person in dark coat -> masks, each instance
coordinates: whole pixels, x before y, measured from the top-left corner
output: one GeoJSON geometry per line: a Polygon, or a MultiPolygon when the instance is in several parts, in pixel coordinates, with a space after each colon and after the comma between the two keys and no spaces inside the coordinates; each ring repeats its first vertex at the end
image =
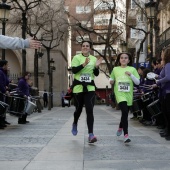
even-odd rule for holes
{"type": "MultiPolygon", "coordinates": [[[[29,95],[30,95],[29,88],[30,88],[28,82],[29,79],[31,75],[29,72],[26,72],[20,80],[19,79],[18,86],[18,91],[21,96],[27,99],[28,99],[29,95]]],[[[18,118],[18,124],[25,124],[30,122],[26,120],[27,116],[27,114],[26,112],[23,116],[22,114],[22,117],[18,118]]]]}
{"type": "Polygon", "coordinates": [[[44,107],[47,107],[48,103],[48,95],[46,91],[47,90],[44,90],[43,99],[44,103],[44,107]]]}
{"type": "MultiPolygon", "coordinates": [[[[0,60],[0,101],[5,102],[5,98],[4,95],[8,95],[9,93],[7,89],[7,88],[9,84],[9,80],[7,76],[8,62],[9,61],[4,60],[0,60]]],[[[6,121],[6,116],[0,116],[0,129],[4,129],[2,128],[6,127],[6,124],[10,124],[10,123],[6,121]]]]}

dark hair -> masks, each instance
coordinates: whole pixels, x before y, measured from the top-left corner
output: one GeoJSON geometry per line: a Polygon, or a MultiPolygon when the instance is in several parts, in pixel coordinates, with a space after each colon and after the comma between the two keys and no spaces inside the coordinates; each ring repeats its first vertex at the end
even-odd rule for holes
{"type": "Polygon", "coordinates": [[[82,47],[83,43],[87,42],[88,43],[89,43],[91,49],[93,45],[93,43],[92,42],[87,40],[83,40],[81,44],[82,47]]]}
{"type": "Polygon", "coordinates": [[[156,59],[153,59],[152,62],[156,67],[156,59]]]}
{"type": "Polygon", "coordinates": [[[166,48],[168,49],[165,49],[164,54],[164,58],[165,64],[170,63],[170,48],[166,48]]]}
{"type": "Polygon", "coordinates": [[[146,68],[144,66],[140,66],[139,69],[141,69],[142,71],[146,68]]]}
{"type": "Polygon", "coordinates": [[[155,61],[159,64],[160,64],[162,60],[163,59],[159,58],[155,61]]]}
{"type": "Polygon", "coordinates": [[[25,72],[25,74],[24,72],[22,76],[24,77],[28,75],[28,74],[32,74],[29,72],[25,72]]]}
{"type": "Polygon", "coordinates": [[[6,60],[0,60],[0,67],[2,67],[8,63],[8,61],[6,60]]]}
{"type": "Polygon", "coordinates": [[[143,76],[142,74],[143,78],[146,78],[148,73],[151,72],[150,69],[146,68],[143,70],[143,76]]]}
{"type": "Polygon", "coordinates": [[[120,61],[120,56],[123,54],[124,54],[128,55],[129,61],[130,62],[126,65],[131,66],[132,66],[132,58],[131,54],[126,52],[122,52],[122,53],[119,53],[116,60],[115,65],[116,66],[121,66],[120,61]]]}

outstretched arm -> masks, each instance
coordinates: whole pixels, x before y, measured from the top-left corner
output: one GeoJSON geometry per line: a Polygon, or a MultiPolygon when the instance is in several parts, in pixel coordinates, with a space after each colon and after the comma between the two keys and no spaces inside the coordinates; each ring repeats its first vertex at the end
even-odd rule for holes
{"type": "Polygon", "coordinates": [[[0,35],[0,48],[3,49],[11,49],[15,50],[20,49],[30,48],[37,49],[41,47],[41,42],[33,39],[34,38],[29,38],[24,40],[24,39],[16,37],[12,38],[14,37],[3,36],[5,35],[0,35]]]}

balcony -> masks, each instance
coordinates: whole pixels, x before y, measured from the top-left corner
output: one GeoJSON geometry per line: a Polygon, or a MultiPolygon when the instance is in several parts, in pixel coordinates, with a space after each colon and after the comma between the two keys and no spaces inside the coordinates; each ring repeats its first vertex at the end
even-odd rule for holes
{"type": "Polygon", "coordinates": [[[158,48],[161,49],[164,47],[168,46],[170,43],[170,27],[164,31],[159,37],[158,48]]]}

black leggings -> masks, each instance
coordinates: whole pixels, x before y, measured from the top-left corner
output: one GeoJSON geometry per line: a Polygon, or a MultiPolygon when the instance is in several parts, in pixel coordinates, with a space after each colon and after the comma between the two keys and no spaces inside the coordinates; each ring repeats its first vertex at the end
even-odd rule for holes
{"type": "Polygon", "coordinates": [[[78,122],[78,120],[81,114],[83,107],[84,104],[85,106],[87,117],[87,123],[88,129],[88,133],[93,133],[93,128],[94,120],[93,111],[95,96],[95,92],[93,91],[89,92],[85,92],[79,93],[74,94],[74,100],[76,109],[74,113],[74,122],[72,123],[77,124],[78,122]]]}
{"type": "Polygon", "coordinates": [[[123,128],[124,134],[124,135],[128,134],[128,115],[130,107],[128,106],[126,101],[121,102],[119,103],[119,107],[122,113],[120,122],[119,127],[119,128],[123,128]]]}

